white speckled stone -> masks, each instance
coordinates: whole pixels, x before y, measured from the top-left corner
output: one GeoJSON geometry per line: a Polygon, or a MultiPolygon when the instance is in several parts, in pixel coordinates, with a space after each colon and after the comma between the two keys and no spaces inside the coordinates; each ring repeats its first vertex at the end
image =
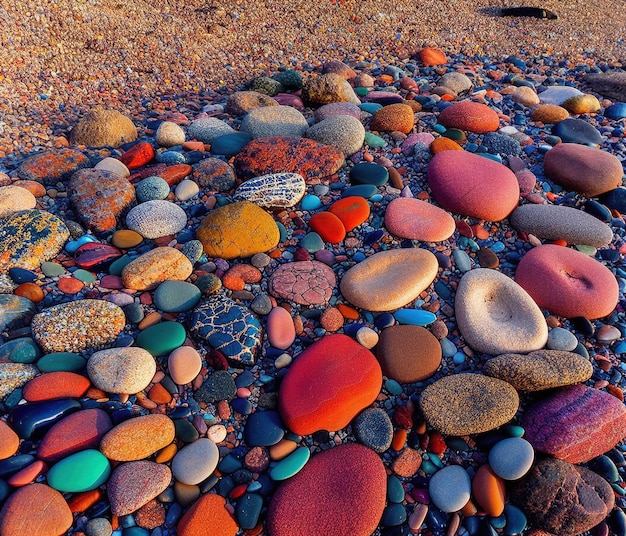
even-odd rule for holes
{"type": "Polygon", "coordinates": [[[187,216],[184,210],[176,204],[163,200],[152,200],[140,204],[130,210],[126,218],[126,223],[128,228],[139,233],[146,238],[152,239],[175,234],[182,230],[187,225],[187,216]]]}
{"type": "Polygon", "coordinates": [[[158,128],[155,137],[157,143],[162,147],[171,147],[181,145],[185,142],[185,134],[182,128],[175,123],[168,121],[163,121],[158,128]]]}
{"type": "Polygon", "coordinates": [[[119,160],[115,158],[110,157],[106,157],[99,162],[94,166],[94,169],[99,169],[109,171],[117,174],[123,177],[127,177],[131,174],[126,165],[119,160]]]}
{"type": "Polygon", "coordinates": [[[294,108],[289,106],[263,106],[252,110],[245,116],[241,124],[240,130],[249,134],[254,138],[260,138],[278,136],[302,137],[309,126],[303,114],[294,108]]]}
{"type": "Polygon", "coordinates": [[[87,373],[94,386],[108,393],[135,394],[145,388],[151,381],[156,371],[156,363],[154,357],[145,349],[137,347],[115,348],[95,352],[89,359],[87,363],[87,373]]]}
{"type": "Polygon", "coordinates": [[[213,142],[217,137],[235,132],[233,128],[222,120],[213,117],[194,120],[189,126],[187,132],[188,137],[191,141],[193,139],[209,144],[213,142]]]}

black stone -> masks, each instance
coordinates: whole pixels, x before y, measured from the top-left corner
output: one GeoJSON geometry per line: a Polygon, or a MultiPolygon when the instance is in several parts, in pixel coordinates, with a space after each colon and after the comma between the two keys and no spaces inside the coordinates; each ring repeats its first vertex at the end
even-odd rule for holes
{"type": "Polygon", "coordinates": [[[17,406],[10,411],[7,422],[22,439],[36,439],[40,438],[57,422],[66,416],[81,409],[81,404],[75,400],[65,399],[39,402],[33,402],[17,406]]]}
{"type": "Polygon", "coordinates": [[[575,143],[594,146],[602,144],[604,141],[599,131],[593,126],[584,120],[577,118],[569,118],[555,124],[551,131],[553,135],[559,136],[564,143],[575,143]]]}

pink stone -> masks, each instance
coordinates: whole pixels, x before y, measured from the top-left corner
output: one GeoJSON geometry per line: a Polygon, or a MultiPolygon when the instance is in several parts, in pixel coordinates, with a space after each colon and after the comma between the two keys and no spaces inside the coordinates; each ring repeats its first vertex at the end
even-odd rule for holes
{"type": "Polygon", "coordinates": [[[606,452],[622,439],[626,433],[626,408],[620,400],[606,392],[578,384],[565,387],[552,396],[537,403],[525,412],[521,423],[526,431],[525,438],[535,449],[570,463],[579,463],[586,462],[606,452]]]}
{"type": "Polygon", "coordinates": [[[270,312],[267,319],[267,333],[270,344],[274,347],[280,349],[285,350],[291,346],[295,339],[296,334],[293,320],[289,312],[282,307],[274,307],[270,312]]]}
{"type": "Polygon", "coordinates": [[[486,105],[468,100],[464,100],[453,104],[441,111],[438,120],[443,126],[465,130],[479,134],[496,131],[499,127],[499,118],[496,112],[486,105]]]}
{"type": "Polygon", "coordinates": [[[304,110],[304,104],[301,98],[297,95],[286,93],[279,93],[272,98],[277,101],[279,105],[287,106],[291,106],[299,110],[304,110]]]}
{"type": "Polygon", "coordinates": [[[168,369],[173,381],[179,385],[184,385],[194,380],[199,373],[202,367],[202,359],[198,352],[193,348],[189,346],[183,346],[174,350],[168,357],[168,369]]]}
{"type": "Polygon", "coordinates": [[[593,258],[573,249],[555,245],[543,245],[532,249],[525,254],[519,264],[515,276],[517,283],[522,286],[538,305],[554,314],[569,318],[581,316],[590,319],[601,318],[611,313],[617,304],[619,291],[617,281],[609,269],[593,258]]]}
{"type": "Polygon", "coordinates": [[[281,265],[271,275],[269,281],[269,290],[272,295],[306,305],[316,305],[327,303],[331,296],[337,280],[332,269],[319,261],[300,261],[281,265]]]}
{"type": "Polygon", "coordinates": [[[451,215],[440,208],[419,199],[405,197],[401,197],[392,200],[387,207],[385,214],[385,226],[389,232],[398,237],[429,242],[437,242],[445,240],[455,232],[455,222],[451,215]]]}
{"type": "Polygon", "coordinates": [[[495,222],[506,218],[518,204],[520,191],[518,182],[514,173],[503,165],[484,157],[464,151],[443,151],[432,158],[427,171],[427,178],[433,194],[438,203],[446,210],[459,214],[495,222]]]}

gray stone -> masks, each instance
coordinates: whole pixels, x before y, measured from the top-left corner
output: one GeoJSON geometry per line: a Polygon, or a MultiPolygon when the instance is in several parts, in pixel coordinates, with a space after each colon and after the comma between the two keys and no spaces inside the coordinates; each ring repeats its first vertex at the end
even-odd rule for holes
{"type": "Polygon", "coordinates": [[[163,200],[152,200],[140,204],[130,210],[126,217],[126,224],[128,228],[139,233],[146,238],[152,239],[175,234],[182,230],[187,225],[187,216],[184,210],[179,206],[171,202],[163,200]]]}
{"type": "Polygon", "coordinates": [[[443,86],[451,90],[457,95],[462,93],[471,89],[473,85],[472,81],[465,75],[461,73],[457,72],[450,72],[445,74],[439,79],[438,84],[439,86],[443,86]]]}
{"type": "Polygon", "coordinates": [[[213,117],[207,118],[197,119],[190,124],[187,131],[188,138],[193,139],[210,144],[213,140],[222,135],[236,132],[233,128],[222,120],[213,117]]]}
{"type": "Polygon", "coordinates": [[[591,88],[595,92],[612,99],[623,102],[626,102],[626,72],[615,71],[597,74],[590,74],[585,77],[585,81],[591,88]]]}
{"type": "Polygon", "coordinates": [[[354,420],[352,424],[352,429],[357,441],[377,452],[382,453],[389,449],[391,445],[393,437],[393,425],[387,413],[382,408],[365,408],[354,420]]]}
{"type": "Polygon", "coordinates": [[[516,480],[523,477],[530,469],[534,460],[534,450],[531,444],[523,438],[517,437],[510,437],[500,441],[493,446],[489,453],[489,465],[495,474],[506,480],[516,480]]]}
{"type": "Polygon", "coordinates": [[[538,94],[540,102],[546,104],[561,105],[571,97],[580,96],[585,94],[576,88],[569,86],[550,86],[549,88],[538,94]]]}
{"type": "Polygon", "coordinates": [[[251,110],[244,118],[241,124],[240,130],[249,134],[254,138],[262,138],[276,136],[302,137],[308,127],[308,123],[302,113],[290,106],[270,106],[268,107],[261,107],[251,110]]]}
{"type": "Polygon", "coordinates": [[[573,352],[578,345],[578,340],[574,334],[563,328],[557,327],[550,330],[548,335],[547,346],[550,350],[559,350],[569,352],[573,352]]]}
{"type": "Polygon", "coordinates": [[[338,115],[326,118],[307,129],[305,136],[327,145],[335,147],[344,153],[345,156],[349,156],[361,149],[365,138],[365,130],[360,120],[348,115],[338,115]]]}
{"type": "Polygon", "coordinates": [[[430,478],[428,490],[430,497],[436,507],[445,512],[455,512],[461,509],[470,500],[471,486],[470,477],[463,467],[456,465],[450,465],[438,471],[430,478]]]}
{"type": "Polygon", "coordinates": [[[141,180],[135,187],[136,198],[139,203],[143,203],[147,201],[158,200],[163,200],[170,194],[170,186],[163,178],[156,176],[152,176],[141,180]]]}

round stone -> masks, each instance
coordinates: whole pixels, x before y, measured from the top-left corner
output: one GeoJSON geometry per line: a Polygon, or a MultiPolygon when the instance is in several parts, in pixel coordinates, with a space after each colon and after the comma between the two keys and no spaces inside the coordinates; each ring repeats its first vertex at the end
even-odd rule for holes
{"type": "Polygon", "coordinates": [[[170,194],[170,186],[165,180],[157,176],[150,176],[140,181],[135,187],[136,196],[138,201],[142,203],[153,200],[163,200],[170,194]]]}
{"type": "Polygon", "coordinates": [[[109,431],[103,438],[100,445],[101,452],[110,460],[121,461],[132,461],[145,459],[174,441],[175,429],[173,421],[165,415],[157,414],[151,414],[132,418],[122,422],[109,431]]]}
{"type": "Polygon", "coordinates": [[[348,115],[335,115],[323,119],[307,129],[305,135],[306,137],[336,148],[342,152],[345,156],[349,156],[360,150],[364,142],[366,133],[364,128],[359,119],[348,115]]]}
{"type": "Polygon", "coordinates": [[[157,247],[132,260],[122,269],[121,276],[122,282],[125,288],[137,290],[150,290],[155,288],[164,281],[169,280],[181,281],[187,279],[193,271],[193,267],[189,259],[180,251],[172,247],[157,247]]]}
{"type": "Polygon", "coordinates": [[[370,129],[374,130],[386,132],[398,131],[406,134],[410,133],[413,129],[415,119],[413,109],[406,104],[400,103],[386,105],[376,112],[372,118],[370,129]]]}
{"type": "Polygon", "coordinates": [[[194,380],[199,373],[202,367],[202,360],[200,355],[194,348],[187,346],[182,346],[173,351],[168,358],[168,371],[174,382],[179,385],[184,385],[194,380]]]}
{"type": "Polygon", "coordinates": [[[263,138],[275,136],[302,137],[308,128],[308,124],[305,117],[299,111],[292,107],[276,105],[278,106],[265,106],[256,108],[248,112],[242,122],[240,127],[241,131],[246,132],[253,138],[263,138]]]}
{"type": "Polygon", "coordinates": [[[0,420],[0,461],[11,457],[17,452],[20,441],[19,437],[7,423],[0,420]]]}
{"type": "Polygon", "coordinates": [[[380,408],[367,408],[357,415],[352,424],[352,429],[357,441],[376,452],[381,453],[386,451],[390,448],[393,437],[393,426],[391,420],[385,411],[380,408]]]}
{"type": "Polygon", "coordinates": [[[236,131],[229,125],[220,119],[213,117],[196,119],[189,126],[187,132],[188,138],[192,140],[197,140],[205,143],[210,144],[218,137],[225,134],[229,134],[236,131]]]}
{"type": "Polygon", "coordinates": [[[274,307],[267,317],[267,333],[268,339],[271,345],[276,348],[285,350],[291,346],[295,340],[296,334],[293,320],[290,313],[282,307],[274,307]]]}
{"type": "Polygon", "coordinates": [[[319,261],[299,261],[280,265],[270,276],[268,287],[270,293],[274,296],[305,305],[314,305],[327,303],[331,296],[336,283],[336,276],[332,269],[319,261]]]}
{"type": "Polygon", "coordinates": [[[136,347],[105,349],[94,353],[87,362],[87,374],[96,387],[108,393],[115,393],[132,394],[140,392],[150,383],[156,371],[156,363],[152,355],[144,349],[136,347]]]}
{"type": "Polygon", "coordinates": [[[552,350],[558,350],[570,352],[574,351],[578,344],[578,340],[573,333],[563,328],[558,327],[551,329],[548,335],[547,347],[552,350]]]}
{"type": "Polygon", "coordinates": [[[495,474],[506,480],[516,480],[523,477],[530,469],[534,460],[534,450],[531,444],[523,438],[512,437],[501,440],[493,446],[489,453],[489,465],[495,474]]]}
{"type": "Polygon", "coordinates": [[[440,112],[438,120],[441,124],[449,128],[455,128],[481,134],[496,131],[500,125],[500,121],[496,112],[484,104],[471,101],[472,100],[465,100],[453,104],[440,112]]]}
{"type": "Polygon", "coordinates": [[[318,108],[314,112],[314,118],[316,123],[320,122],[330,117],[341,116],[349,116],[354,118],[360,120],[361,115],[359,107],[354,104],[346,102],[338,102],[324,105],[318,108]]]}
{"type": "Polygon", "coordinates": [[[283,208],[288,208],[293,206],[299,202],[306,192],[306,184],[305,180],[301,175],[293,173],[279,173],[260,176],[248,180],[242,183],[237,189],[234,195],[235,201],[250,201],[261,207],[268,208],[272,207],[283,208]]]}
{"type": "Polygon", "coordinates": [[[35,197],[28,189],[17,186],[10,185],[0,187],[0,216],[4,216],[14,212],[23,210],[34,209],[37,202],[35,197]]]}
{"type": "Polygon", "coordinates": [[[175,313],[188,311],[194,308],[200,300],[201,296],[201,292],[199,288],[193,284],[182,281],[175,281],[169,280],[163,282],[159,285],[154,293],[154,303],[157,308],[165,312],[175,312],[175,313]]]}
{"type": "Polygon", "coordinates": [[[470,499],[471,487],[471,483],[469,475],[461,466],[455,465],[450,465],[438,471],[431,478],[428,485],[428,490],[429,496],[435,506],[444,512],[455,512],[463,508],[470,499]]]}
{"type": "Polygon", "coordinates": [[[385,226],[389,232],[401,238],[431,242],[439,242],[448,239],[455,232],[455,222],[451,215],[445,211],[431,204],[414,198],[404,197],[392,199],[385,212],[385,226]]]}
{"type": "Polygon", "coordinates": [[[162,147],[171,147],[181,145],[185,142],[185,134],[182,128],[176,123],[169,121],[163,121],[158,128],[155,135],[156,142],[162,147]]]}
{"type": "Polygon", "coordinates": [[[366,162],[361,162],[350,169],[350,181],[354,184],[364,184],[378,186],[384,186],[388,181],[389,177],[389,173],[386,168],[378,164],[366,162]]]}
{"type": "Polygon", "coordinates": [[[183,345],[186,339],[186,331],[183,325],[175,321],[159,322],[142,330],[136,338],[136,345],[146,350],[154,356],[160,356],[168,354],[177,348],[183,345]]]}
{"type": "Polygon", "coordinates": [[[584,146],[588,145],[593,146],[601,145],[604,140],[601,134],[594,126],[583,119],[577,118],[568,118],[555,124],[552,128],[552,134],[560,138],[564,144],[580,144],[584,146]]]}
{"type": "Polygon", "coordinates": [[[61,460],[57,463],[48,471],[46,476],[48,484],[53,488],[63,492],[75,493],[89,491],[95,489],[105,483],[108,479],[111,472],[111,468],[109,460],[100,452],[94,449],[88,449],[73,454],[61,460]]]}
{"type": "Polygon", "coordinates": [[[109,171],[118,175],[122,177],[128,177],[130,173],[129,169],[119,160],[115,158],[111,157],[106,157],[99,161],[94,167],[94,169],[109,171]]]}
{"type": "Polygon", "coordinates": [[[369,204],[363,197],[355,196],[347,196],[333,203],[328,209],[329,212],[337,216],[342,222],[346,232],[351,231],[366,221],[370,215],[370,208],[369,204]]]}
{"type": "Polygon", "coordinates": [[[100,106],[96,106],[83,116],[70,133],[70,143],[73,145],[84,145],[90,147],[101,147],[106,146],[119,147],[123,144],[135,141],[138,135],[137,130],[131,119],[117,111],[105,109],[100,106]]]}
{"type": "Polygon", "coordinates": [[[195,441],[187,445],[178,451],[174,457],[171,465],[172,473],[175,479],[183,484],[192,485],[198,484],[203,481],[211,475],[217,466],[219,459],[219,451],[215,443],[209,439],[205,438],[200,438],[195,441]]]}
{"type": "Polygon", "coordinates": [[[171,202],[163,200],[152,200],[140,204],[130,210],[126,217],[126,224],[128,228],[140,234],[146,238],[153,239],[176,234],[186,226],[187,222],[187,216],[184,210],[179,206],[171,202]]]}

